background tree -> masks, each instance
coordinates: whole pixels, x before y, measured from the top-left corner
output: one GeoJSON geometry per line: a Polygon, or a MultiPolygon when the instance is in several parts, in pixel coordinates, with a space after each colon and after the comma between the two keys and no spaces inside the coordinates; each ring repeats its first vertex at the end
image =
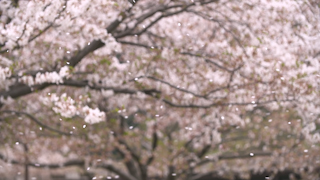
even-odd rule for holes
{"type": "Polygon", "coordinates": [[[316,178],[319,166],[319,102],[319,56],[320,52],[319,35],[319,3],[315,1],[272,0],[268,1],[248,0],[244,1],[222,0],[144,0],[138,1],[112,0],[102,1],[98,0],[14,1],[2,0],[0,4],[1,17],[0,30],[0,79],[1,115],[0,124],[1,160],[0,173],[11,176],[25,169],[23,173],[27,180],[29,168],[57,168],[63,166],[80,166],[83,170],[99,177],[100,169],[106,169],[112,178],[120,177],[129,180],[144,180],[154,177],[173,179],[200,179],[210,175],[245,178],[258,173],[272,179],[278,171],[288,170],[298,173],[306,179],[316,178]]]}

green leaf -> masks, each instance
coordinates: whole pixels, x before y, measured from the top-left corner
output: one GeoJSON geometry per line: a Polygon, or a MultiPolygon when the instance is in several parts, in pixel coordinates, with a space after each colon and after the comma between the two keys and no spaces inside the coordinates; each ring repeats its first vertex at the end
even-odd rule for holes
{"type": "Polygon", "coordinates": [[[257,37],[258,41],[259,39],[260,44],[262,44],[262,42],[261,38],[257,37]]]}
{"type": "Polygon", "coordinates": [[[105,58],[106,59],[102,59],[100,62],[100,64],[107,64],[108,66],[111,65],[111,61],[105,58]]]}

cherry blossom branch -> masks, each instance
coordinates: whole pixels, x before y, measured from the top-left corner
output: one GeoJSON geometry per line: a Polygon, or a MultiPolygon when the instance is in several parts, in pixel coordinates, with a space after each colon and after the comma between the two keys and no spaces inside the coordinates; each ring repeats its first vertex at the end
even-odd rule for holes
{"type": "MultiPolygon", "coordinates": [[[[29,43],[31,42],[43,34],[53,26],[55,21],[56,20],[60,17],[62,12],[64,12],[67,8],[66,9],[67,3],[67,1],[65,1],[65,2],[62,7],[63,7],[62,10],[59,11],[57,16],[54,18],[53,22],[49,23],[49,25],[48,25],[42,30],[37,34],[32,37],[30,37],[28,41],[29,43]]],[[[52,4],[50,2],[49,4],[45,6],[44,10],[50,5],[52,4]]]]}
{"type": "MultiPolygon", "coordinates": [[[[18,84],[13,88],[12,88],[8,91],[0,92],[0,96],[7,97],[15,98],[23,96],[31,93],[35,90],[41,90],[49,86],[47,85],[49,84],[45,84],[34,86],[32,90],[29,86],[18,84]]],[[[76,66],[82,59],[90,53],[104,46],[105,44],[100,40],[94,40],[87,46],[81,50],[73,57],[68,60],[67,59],[68,64],[72,67],[76,66]]],[[[120,13],[121,19],[121,21],[117,19],[112,22],[107,28],[107,31],[112,34],[121,23],[122,22],[123,22],[126,17],[126,13],[130,12],[132,7],[127,10],[127,11],[120,13]]],[[[170,7],[168,8],[184,7],[183,10],[184,10],[188,7],[195,5],[195,3],[192,3],[186,6],[178,5],[170,7]]],[[[206,4],[218,1],[216,0],[212,0],[210,1],[204,2],[200,1],[202,5],[203,4],[206,4]]],[[[182,11],[176,12],[167,14],[162,16],[165,17],[173,15],[182,11]]],[[[156,22],[152,23],[147,27],[150,27],[156,22]]],[[[143,17],[151,17],[147,15],[143,17]]],[[[144,31],[139,32],[143,34],[144,31]]],[[[159,11],[160,10],[153,12],[155,13],[159,11]]],[[[0,104],[1,108],[2,104],[0,104]]],[[[147,30],[147,28],[144,29],[147,30]]]]}
{"type": "MultiPolygon", "coordinates": [[[[231,70],[211,60],[207,59],[205,59],[205,61],[214,65],[219,68],[228,72],[231,73],[228,85],[223,87],[217,88],[211,91],[204,95],[197,94],[193,92],[180,88],[177,87],[165,81],[158,79],[154,77],[148,76],[140,76],[135,78],[148,78],[156,81],[161,82],[170,86],[171,87],[184,92],[189,93],[197,97],[201,97],[207,99],[208,96],[213,93],[219,91],[223,90],[228,89],[231,87],[245,87],[246,86],[256,84],[254,83],[250,83],[238,85],[233,85],[231,86],[231,83],[233,79],[234,73],[239,70],[243,67],[243,64],[231,70]]],[[[146,48],[149,49],[162,49],[162,47],[152,46],[147,45],[145,44],[118,40],[119,43],[129,45],[146,48]]],[[[204,57],[201,55],[188,52],[180,52],[180,54],[184,55],[188,55],[196,57],[204,57]]],[[[257,81],[265,84],[270,82],[257,81]]],[[[243,76],[245,75],[239,74],[243,77],[248,79],[248,77],[243,76]]],[[[207,57],[213,57],[215,56],[205,55],[207,57]]],[[[250,80],[253,80],[251,77],[250,80]]]]}
{"type": "MultiPolygon", "coordinates": [[[[81,50],[75,56],[68,60],[69,65],[73,67],[74,67],[86,56],[90,53],[104,46],[106,44],[99,40],[95,40],[91,42],[90,43],[90,44],[85,47],[81,50]]],[[[132,8],[132,7],[127,10],[123,12],[122,12],[118,15],[121,16],[121,20],[118,18],[111,23],[106,29],[108,33],[113,34],[113,33],[117,28],[125,19],[127,17],[126,14],[130,12],[132,8]]]]}
{"type": "Polygon", "coordinates": [[[149,37],[154,37],[160,39],[165,39],[165,37],[160,36],[150,31],[148,31],[145,33],[149,35],[149,37]]]}
{"type": "MultiPolygon", "coordinates": [[[[233,79],[235,72],[239,70],[243,67],[244,64],[240,65],[234,69],[229,69],[209,59],[205,59],[205,62],[210,63],[214,65],[220,69],[224,70],[230,73],[231,73],[229,80],[229,82],[227,86],[213,90],[206,94],[207,95],[202,95],[196,94],[187,90],[185,90],[181,88],[179,88],[165,81],[154,78],[149,78],[160,82],[161,82],[170,86],[180,91],[181,91],[192,94],[193,95],[197,97],[201,97],[206,98],[211,94],[214,92],[230,88],[231,86],[232,88],[231,83],[233,79]]],[[[162,47],[152,46],[147,45],[145,44],[133,42],[117,40],[119,43],[133,46],[142,47],[148,49],[162,49],[162,47]]],[[[210,57],[215,57],[213,56],[196,54],[188,52],[180,52],[180,54],[184,55],[188,55],[196,57],[205,57],[203,56],[210,57]]],[[[145,76],[141,76],[137,78],[141,78],[145,76]]],[[[263,83],[267,83],[268,82],[264,82],[260,81],[263,83]]],[[[232,85],[234,86],[238,86],[240,85],[232,85]]],[[[240,86],[244,86],[243,84],[240,86]]]]}
{"type": "Polygon", "coordinates": [[[219,161],[220,160],[224,160],[239,159],[243,159],[256,157],[267,156],[271,156],[272,154],[272,152],[249,152],[251,153],[239,154],[227,154],[218,156],[219,161]]]}
{"type": "MultiPolygon", "coordinates": [[[[203,95],[197,94],[188,90],[180,88],[171,84],[170,83],[165,81],[152,76],[140,76],[135,78],[136,80],[136,78],[140,79],[145,78],[150,79],[155,81],[160,82],[169,86],[177,90],[187,93],[194,95],[196,97],[206,98],[205,97],[205,95],[203,95]]],[[[129,81],[134,81],[134,79],[133,79],[129,81]]]]}
{"type": "Polygon", "coordinates": [[[187,4],[183,3],[184,4],[178,4],[170,6],[159,6],[151,10],[145,14],[141,15],[140,17],[136,18],[137,21],[133,27],[125,31],[115,35],[114,36],[116,39],[126,37],[124,36],[140,35],[147,31],[147,30],[159,21],[164,18],[172,16],[185,11],[190,7],[195,5],[198,3],[200,3],[200,5],[203,5],[216,2],[219,0],[211,0],[209,1],[199,1],[187,4]],[[162,12],[162,15],[157,18],[151,22],[142,30],[137,32],[135,30],[138,26],[140,24],[147,19],[151,17],[158,12],[162,12]],[[169,10],[174,8],[181,8],[183,9],[173,12],[166,12],[169,10]]]}
{"type": "Polygon", "coordinates": [[[115,35],[114,37],[117,38],[121,38],[129,35],[135,35],[134,31],[138,26],[140,24],[147,19],[151,17],[158,12],[164,12],[173,8],[176,8],[184,6],[182,5],[178,5],[168,6],[160,5],[162,6],[157,6],[157,7],[142,15],[135,19],[138,21],[135,24],[132,28],[128,29],[125,31],[115,35]]]}
{"type": "Polygon", "coordinates": [[[169,17],[183,12],[192,5],[189,5],[185,7],[178,11],[170,13],[164,14],[159,17],[153,21],[142,30],[138,32],[137,32],[133,34],[139,35],[143,34],[145,32],[151,27],[155,24],[162,19],[166,17],[169,17]]]}
{"type": "Polygon", "coordinates": [[[218,23],[218,25],[222,28],[227,32],[232,35],[234,39],[242,49],[245,55],[248,57],[248,56],[244,47],[239,39],[232,31],[228,29],[223,25],[221,21],[218,21],[214,19],[210,19],[212,18],[206,16],[201,13],[194,11],[190,10],[192,11],[187,11],[192,13],[194,13],[192,14],[198,15],[198,16],[210,21],[212,21],[218,23]]]}
{"type": "MultiPolygon", "coordinates": [[[[59,85],[64,85],[78,87],[87,87],[87,86],[92,89],[99,90],[112,90],[116,93],[121,93],[134,94],[139,91],[151,96],[155,97],[155,94],[162,93],[159,91],[154,89],[140,90],[120,89],[112,87],[95,86],[91,86],[86,82],[67,80],[63,83],[59,85]]],[[[58,85],[56,84],[50,84],[46,83],[44,84],[33,86],[31,89],[29,86],[25,85],[19,85],[19,88],[16,87],[11,89],[8,91],[0,92],[0,96],[15,98],[31,93],[33,87],[33,90],[41,90],[51,85],[58,85]]],[[[215,102],[207,105],[203,105],[189,104],[188,105],[176,104],[168,100],[164,99],[162,101],[171,106],[181,108],[207,108],[219,106],[238,105],[243,106],[252,104],[252,102],[231,102],[227,103],[215,102]]],[[[259,101],[255,102],[255,104],[269,104],[267,103],[278,102],[293,101],[296,99],[284,99],[280,100],[274,99],[272,100],[259,102],[259,101]]],[[[178,90],[196,95],[198,97],[206,97],[203,95],[198,95],[192,92],[178,88],[166,82],[163,82],[178,90]]],[[[219,90],[229,88],[228,86],[224,88],[219,88],[219,90]]],[[[212,93],[214,91],[212,91],[208,93],[212,93]]],[[[161,82],[163,81],[158,80],[161,82]]]]}
{"type": "MultiPolygon", "coordinates": [[[[147,78],[155,81],[160,82],[169,86],[179,91],[191,94],[196,97],[207,99],[221,99],[221,97],[208,98],[209,95],[216,92],[228,89],[231,91],[233,87],[235,87],[239,88],[240,87],[244,87],[256,84],[256,83],[239,84],[230,85],[230,83],[232,80],[232,76],[230,76],[228,85],[227,86],[223,86],[212,90],[207,93],[202,95],[203,94],[198,94],[183,88],[175,86],[168,82],[154,77],[152,76],[140,76],[138,77],[135,78],[130,80],[130,81],[134,81],[136,78],[140,79],[143,78],[147,78]]],[[[241,66],[240,66],[236,68],[231,72],[233,73],[241,68],[241,66]]],[[[160,91],[156,93],[161,93],[160,91]]]]}
{"type": "MultiPolygon", "coordinates": [[[[62,83],[58,85],[62,85],[76,87],[88,87],[93,90],[111,90],[115,93],[128,94],[135,94],[138,92],[142,92],[146,94],[148,94],[161,93],[161,92],[155,89],[147,89],[137,90],[125,88],[110,87],[106,86],[94,85],[88,85],[90,84],[86,81],[67,80],[66,80],[62,83]]],[[[55,84],[50,84],[53,85],[57,85],[55,84]]]]}
{"type": "MultiPolygon", "coordinates": [[[[0,92],[0,97],[6,97],[17,98],[22,96],[27,95],[31,93],[35,90],[41,90],[49,86],[48,84],[43,84],[34,86],[31,88],[30,86],[23,84],[17,84],[17,85],[10,87],[9,90],[7,90],[0,92]]],[[[0,104],[0,108],[2,106],[1,102],[0,104]]]]}
{"type": "Polygon", "coordinates": [[[37,34],[30,38],[29,38],[28,42],[31,42],[43,34],[52,27],[54,23],[51,23],[47,26],[37,34]]]}
{"type": "Polygon", "coordinates": [[[6,157],[2,154],[0,152],[0,159],[7,163],[18,165],[26,165],[36,168],[46,168],[55,169],[65,167],[73,166],[77,166],[84,167],[85,163],[84,160],[80,160],[74,159],[76,160],[70,160],[63,163],[57,164],[52,164],[34,163],[29,162],[26,164],[26,163],[11,159],[10,159],[6,157]]]}
{"type": "Polygon", "coordinates": [[[128,35],[132,35],[132,31],[141,23],[146,19],[153,16],[155,13],[160,12],[166,10],[166,7],[162,5],[163,6],[157,6],[157,7],[142,15],[136,19],[137,21],[134,26],[134,27],[127,30],[116,35],[115,36],[115,37],[120,38],[128,35]]]}
{"type": "Polygon", "coordinates": [[[295,101],[295,99],[287,99],[277,100],[277,99],[265,101],[252,103],[253,102],[229,102],[227,103],[217,102],[206,105],[186,104],[188,105],[178,104],[176,104],[168,100],[164,99],[162,101],[167,104],[173,107],[182,108],[203,108],[205,109],[213,107],[222,106],[237,105],[239,106],[254,105],[268,104],[274,102],[284,102],[295,101]]]}
{"type": "Polygon", "coordinates": [[[205,58],[206,57],[200,54],[196,54],[189,52],[181,52],[181,54],[186,55],[192,56],[195,57],[200,57],[204,58],[205,61],[205,62],[210,63],[217,67],[218,68],[226,71],[230,73],[233,73],[239,70],[243,65],[241,65],[237,67],[234,69],[229,69],[219,64],[218,63],[206,58],[205,58]]]}
{"type": "MultiPolygon", "coordinates": [[[[53,20],[53,22],[51,22],[42,30],[40,30],[40,32],[33,36],[28,39],[28,43],[32,42],[34,40],[43,34],[53,26],[55,21],[60,17],[61,13],[65,11],[67,5],[67,1],[66,0],[62,7],[65,7],[56,14],[58,14],[53,20]]],[[[18,42],[22,37],[25,34],[26,26],[28,22],[28,20],[25,24],[24,30],[23,31],[21,35],[16,41],[17,46],[13,48],[13,50],[20,49],[21,47],[18,42]]],[[[4,49],[0,51],[0,54],[8,51],[8,49],[4,49]]],[[[43,9],[43,11],[50,5],[52,4],[50,3],[46,5],[43,9]]],[[[5,43],[4,43],[0,45],[0,47],[5,45],[5,43]]]]}
{"type": "MultiPolygon", "coordinates": [[[[50,86],[57,86],[62,85],[76,87],[89,87],[90,89],[97,90],[113,90],[115,94],[116,93],[133,94],[134,94],[138,92],[142,92],[146,94],[151,95],[155,93],[159,93],[161,92],[155,89],[151,89],[137,90],[121,88],[111,87],[105,87],[97,85],[91,85],[86,81],[65,80],[64,81],[64,82],[60,84],[48,83],[41,84],[32,86],[31,88],[30,86],[23,84],[19,84],[15,86],[10,87],[10,88],[11,89],[0,92],[0,97],[7,97],[16,98],[33,93],[31,92],[42,90],[50,86]]],[[[0,104],[0,108],[2,106],[1,102],[0,104]]]]}
{"type": "Polygon", "coordinates": [[[139,43],[132,42],[128,41],[118,40],[116,41],[119,42],[119,43],[129,45],[141,47],[148,49],[161,49],[161,47],[153,46],[151,46],[139,43]]]}
{"type": "Polygon", "coordinates": [[[260,80],[262,79],[257,79],[250,77],[247,76],[240,72],[239,75],[244,78],[254,82],[257,83],[266,84],[267,85],[273,82],[275,80],[266,81],[260,80]]]}
{"type": "MultiPolygon", "coordinates": [[[[197,11],[192,10],[188,10],[186,11],[197,15],[200,16],[205,19],[209,21],[217,22],[222,23],[228,22],[232,23],[236,23],[240,25],[243,25],[249,28],[249,25],[247,23],[238,21],[236,20],[229,19],[229,18],[225,16],[223,17],[227,19],[228,20],[219,19],[212,17],[207,14],[197,11]]],[[[222,15],[224,15],[219,12],[218,13],[222,15]]]]}
{"type": "Polygon", "coordinates": [[[72,134],[58,130],[44,124],[36,118],[30,114],[25,112],[9,110],[2,110],[4,111],[0,111],[0,113],[8,113],[12,114],[13,113],[17,115],[24,115],[26,116],[31,120],[43,128],[47,129],[51,131],[62,135],[68,136],[75,135],[73,134],[72,134]]]}

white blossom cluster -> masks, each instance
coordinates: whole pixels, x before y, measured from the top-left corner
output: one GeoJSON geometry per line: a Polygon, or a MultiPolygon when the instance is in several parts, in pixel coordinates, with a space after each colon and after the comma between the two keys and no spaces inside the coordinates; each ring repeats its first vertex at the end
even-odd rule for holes
{"type": "Polygon", "coordinates": [[[62,79],[57,72],[45,72],[47,73],[42,74],[44,73],[37,73],[36,76],[35,80],[35,84],[40,84],[48,82],[49,83],[54,83],[58,84],[63,82],[62,79]]]}
{"type": "Polygon", "coordinates": [[[82,103],[80,102],[78,103],[73,99],[65,93],[63,93],[60,97],[55,93],[50,93],[50,95],[43,97],[41,97],[42,101],[45,105],[52,106],[52,108],[54,112],[59,114],[64,117],[69,118],[71,118],[77,115],[84,115],[84,121],[90,124],[98,123],[104,120],[105,118],[105,113],[101,111],[97,108],[93,109],[87,106],[82,107],[81,105],[82,103]]]}
{"type": "Polygon", "coordinates": [[[0,66],[0,85],[1,87],[5,87],[7,88],[9,84],[10,83],[6,83],[7,77],[8,79],[11,75],[11,71],[10,68],[7,67],[3,68],[0,66]]]}
{"type": "Polygon", "coordinates": [[[41,73],[37,73],[35,80],[36,85],[37,84],[48,83],[57,83],[55,84],[63,83],[63,78],[68,77],[70,75],[69,72],[69,67],[67,66],[65,66],[60,69],[59,74],[56,72],[47,72],[43,74],[41,73]]]}
{"type": "Polygon", "coordinates": [[[10,77],[11,76],[11,72],[9,68],[7,67],[4,68],[0,67],[0,80],[3,81],[8,77],[10,77]]]}
{"type": "Polygon", "coordinates": [[[98,108],[92,109],[90,107],[86,106],[82,108],[83,114],[84,112],[85,117],[84,121],[90,124],[93,124],[98,123],[104,120],[105,117],[105,113],[100,111],[98,108]]]}
{"type": "Polygon", "coordinates": [[[76,115],[77,111],[77,107],[75,105],[75,101],[70,97],[65,94],[67,93],[63,93],[60,98],[57,98],[55,94],[54,96],[56,97],[54,100],[54,107],[52,108],[56,113],[60,113],[61,115],[61,116],[65,117],[70,118],[76,115]]]}
{"type": "Polygon", "coordinates": [[[59,73],[55,72],[49,72],[41,73],[39,72],[37,73],[35,78],[34,78],[31,76],[22,76],[20,79],[20,81],[30,86],[32,86],[36,84],[49,83],[53,83],[58,84],[63,83],[63,79],[66,78],[70,77],[70,70],[68,66],[65,66],[60,69],[59,73]]]}
{"type": "Polygon", "coordinates": [[[13,103],[14,101],[15,100],[10,97],[4,98],[2,95],[0,98],[0,103],[8,105],[13,103]]]}
{"type": "Polygon", "coordinates": [[[12,5],[12,1],[6,0],[0,2],[0,10],[3,12],[4,16],[1,16],[1,22],[7,22],[10,18],[12,22],[5,25],[5,27],[3,23],[0,24],[0,42],[5,44],[4,48],[6,48],[9,50],[14,49],[17,45],[22,46],[20,45],[25,45],[29,42],[29,38],[32,37],[34,31],[40,31],[44,29],[50,23],[52,23],[57,16],[57,14],[63,3],[63,1],[58,0],[53,3],[49,6],[48,5],[44,12],[42,7],[49,3],[48,2],[38,1],[32,1],[28,2],[24,1],[21,1],[20,6],[24,6],[26,8],[16,8],[12,5]]]}

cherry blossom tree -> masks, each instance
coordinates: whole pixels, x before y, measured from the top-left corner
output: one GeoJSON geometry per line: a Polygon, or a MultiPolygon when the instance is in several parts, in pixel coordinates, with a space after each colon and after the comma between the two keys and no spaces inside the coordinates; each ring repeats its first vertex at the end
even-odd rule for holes
{"type": "Polygon", "coordinates": [[[316,0],[242,0],[90,0],[1,0],[0,5],[0,157],[0,175],[12,177],[20,174],[28,179],[36,168],[46,170],[78,165],[84,174],[89,174],[96,178],[119,178],[127,180],[145,180],[155,177],[171,180],[176,179],[201,179],[208,177],[246,178],[260,174],[267,179],[275,178],[278,172],[288,170],[306,179],[314,179],[319,176],[320,106],[320,61],[320,3],[316,0]]]}

